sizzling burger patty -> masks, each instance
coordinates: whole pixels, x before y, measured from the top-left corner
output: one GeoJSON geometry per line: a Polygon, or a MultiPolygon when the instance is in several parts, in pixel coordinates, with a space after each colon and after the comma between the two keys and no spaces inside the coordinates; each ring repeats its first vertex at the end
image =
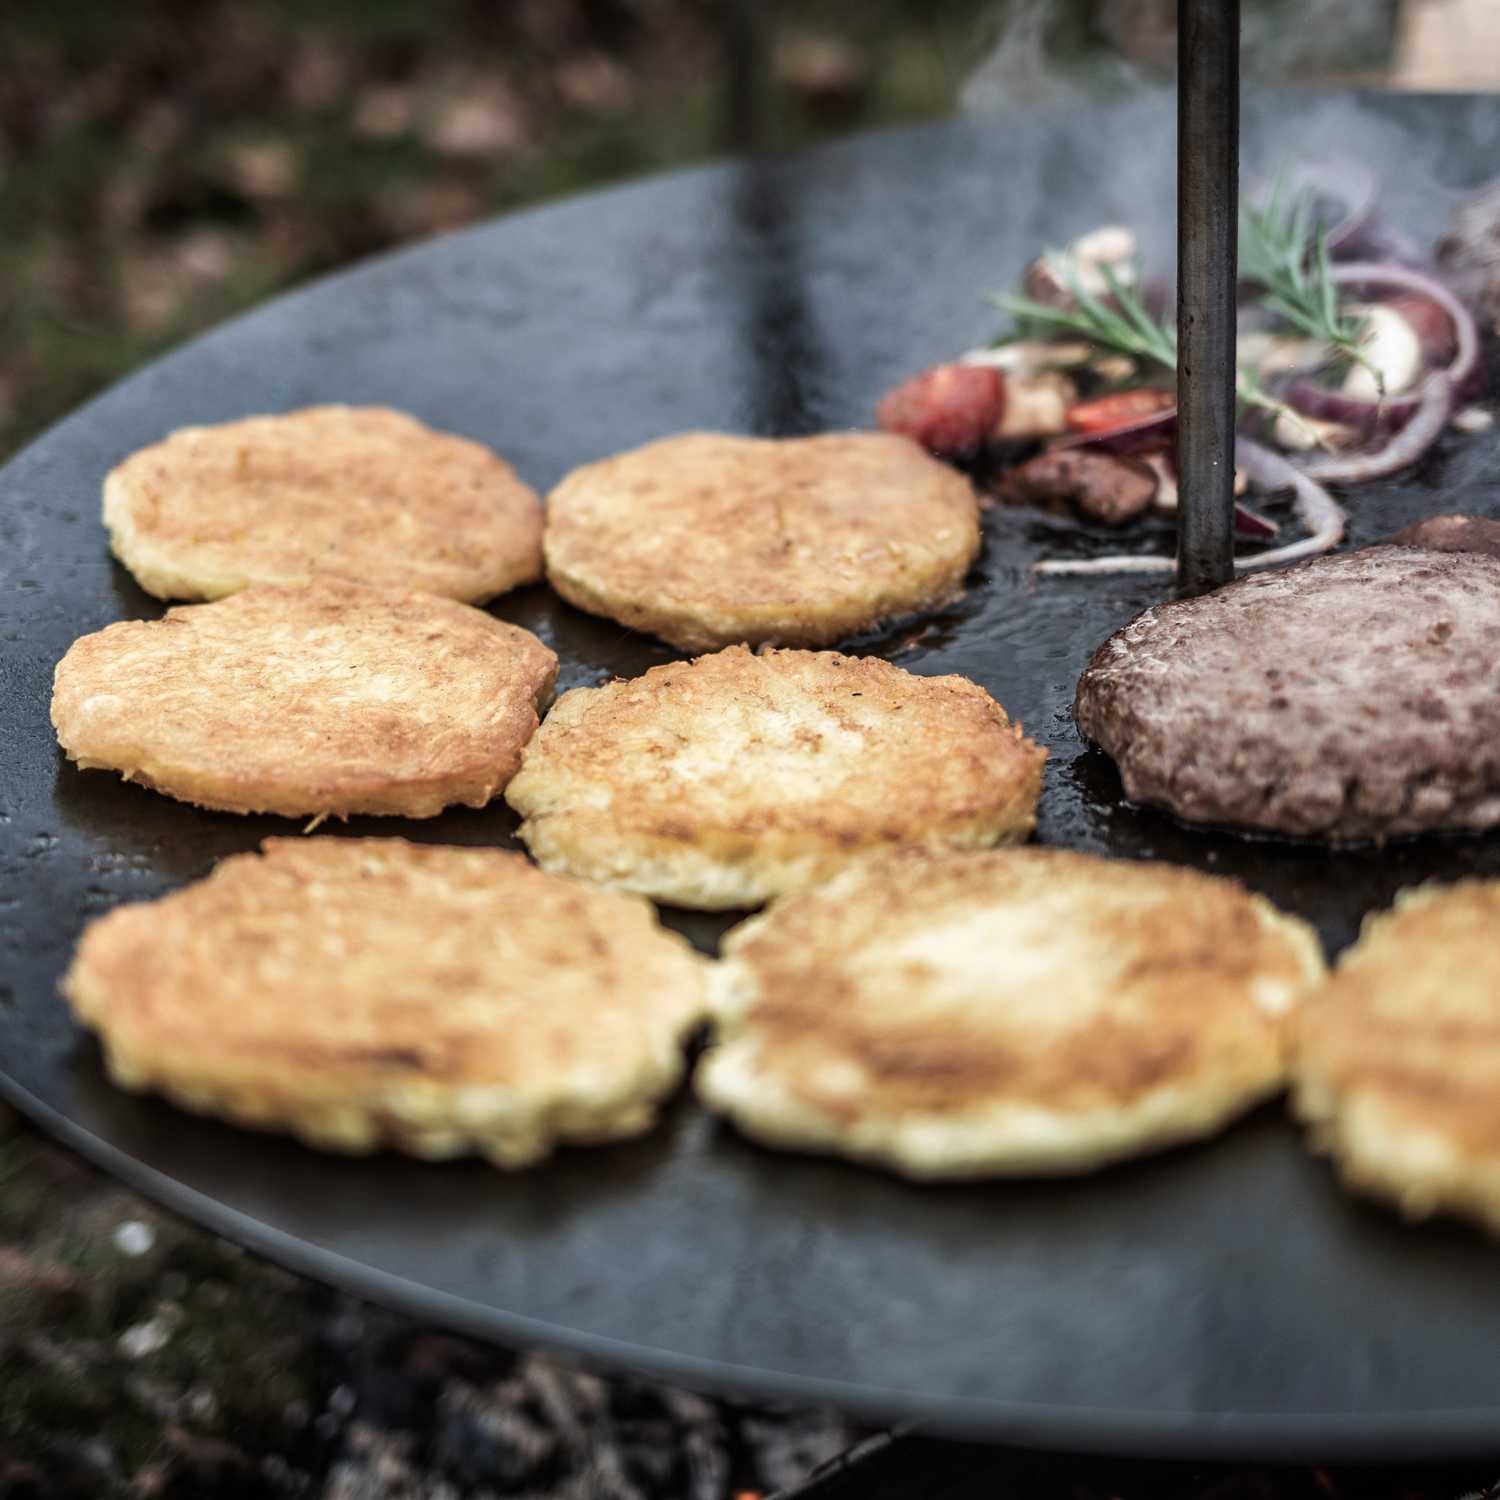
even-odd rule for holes
{"type": "Polygon", "coordinates": [[[1083,732],[1116,759],[1128,798],[1167,809],[1186,821],[1339,843],[1446,829],[1480,830],[1500,823],[1500,560],[1486,554],[1385,546],[1322,559],[1282,572],[1245,578],[1206,596],[1151,607],[1103,643],[1079,681],[1073,715],[1083,732]]]}
{"type": "Polygon", "coordinates": [[[1471,551],[1500,557],[1500,522],[1475,515],[1441,515],[1427,518],[1405,528],[1390,539],[1390,545],[1422,548],[1446,552],[1471,551]]]}

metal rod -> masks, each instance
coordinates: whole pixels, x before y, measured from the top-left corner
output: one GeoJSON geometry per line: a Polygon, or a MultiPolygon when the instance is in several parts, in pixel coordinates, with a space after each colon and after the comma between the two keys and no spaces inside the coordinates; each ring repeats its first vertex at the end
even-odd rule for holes
{"type": "Polygon", "coordinates": [[[725,46],[726,88],[724,131],[726,148],[737,155],[753,152],[761,148],[763,128],[761,100],[765,42],[765,21],[762,0],[729,0],[726,12],[725,46]]]}
{"type": "Polygon", "coordinates": [[[1239,102],[1239,0],[1178,0],[1178,559],[1177,586],[1179,595],[1201,594],[1233,578],[1233,531],[1239,102]]]}

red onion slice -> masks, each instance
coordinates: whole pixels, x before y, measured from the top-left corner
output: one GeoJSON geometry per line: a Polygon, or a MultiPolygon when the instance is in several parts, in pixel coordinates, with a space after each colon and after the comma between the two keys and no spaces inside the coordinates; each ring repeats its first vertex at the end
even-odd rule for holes
{"type": "Polygon", "coordinates": [[[1033,571],[1040,574],[1062,575],[1086,575],[1132,573],[1159,573],[1176,572],[1176,559],[1153,554],[1142,555],[1115,555],[1086,559],[1041,560],[1033,564],[1033,571]]]}
{"type": "Polygon", "coordinates": [[[1376,432],[1397,430],[1410,420],[1418,405],[1418,397],[1410,394],[1389,398],[1382,402],[1371,402],[1362,398],[1350,397],[1317,385],[1306,377],[1298,377],[1287,391],[1287,404],[1304,416],[1376,432]]]}
{"type": "Polygon", "coordinates": [[[1237,534],[1260,538],[1269,538],[1278,535],[1280,529],[1277,524],[1236,502],[1234,509],[1234,529],[1237,534]]]}
{"type": "Polygon", "coordinates": [[[1048,441],[1047,448],[1096,448],[1123,455],[1141,450],[1175,443],[1177,416],[1175,406],[1102,432],[1071,434],[1048,441]]]}
{"type": "MultiPolygon", "coordinates": [[[[1236,572],[1271,567],[1330,550],[1342,539],[1345,527],[1344,511],[1318,483],[1276,452],[1245,437],[1236,438],[1235,463],[1246,471],[1252,483],[1270,491],[1293,487],[1298,516],[1312,534],[1301,541],[1254,555],[1235,558],[1236,572]]],[[[1033,564],[1036,572],[1046,574],[1166,573],[1176,571],[1176,559],[1157,556],[1116,555],[1089,559],[1045,560],[1033,564]]]]}
{"type": "Polygon", "coordinates": [[[1433,369],[1422,378],[1416,410],[1403,428],[1381,448],[1372,453],[1314,456],[1296,467],[1305,477],[1322,482],[1359,483],[1388,475],[1415,462],[1439,437],[1452,407],[1453,383],[1448,373],[1433,369]]]}
{"type": "Polygon", "coordinates": [[[1363,163],[1347,157],[1331,158],[1304,161],[1294,168],[1293,181],[1296,190],[1308,185],[1315,193],[1343,202],[1344,218],[1327,230],[1326,243],[1329,256],[1335,256],[1348,245],[1356,243],[1374,218],[1379,192],[1379,178],[1363,163]]]}
{"type": "Polygon", "coordinates": [[[1246,437],[1237,437],[1235,453],[1237,465],[1246,471],[1252,483],[1268,491],[1293,486],[1297,514],[1312,535],[1300,541],[1246,558],[1236,558],[1236,571],[1268,567],[1331,550],[1343,538],[1346,519],[1343,510],[1312,476],[1299,469],[1281,454],[1246,437]]]}
{"type": "MultiPolygon", "coordinates": [[[[1469,312],[1449,288],[1427,273],[1404,266],[1369,262],[1351,262],[1331,267],[1333,283],[1342,286],[1368,286],[1412,292],[1431,301],[1441,308],[1453,323],[1456,351],[1446,373],[1454,392],[1461,393],[1478,372],[1480,343],[1477,328],[1469,312]]],[[[1399,428],[1413,418],[1420,403],[1420,395],[1404,395],[1380,401],[1369,401],[1320,388],[1304,378],[1293,384],[1288,396],[1289,404],[1310,417],[1355,424],[1370,430],[1399,428]]]]}

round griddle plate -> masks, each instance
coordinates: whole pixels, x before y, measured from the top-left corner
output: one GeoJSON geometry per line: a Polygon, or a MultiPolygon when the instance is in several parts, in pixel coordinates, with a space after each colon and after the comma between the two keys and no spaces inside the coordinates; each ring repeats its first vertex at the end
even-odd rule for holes
{"type": "MultiPolygon", "coordinates": [[[[398,254],[275,303],[156,364],[61,424],[0,475],[0,684],[0,1090],[66,1142],[171,1207],[298,1270],[414,1314],[509,1344],[546,1344],[683,1383],[820,1401],[1021,1442],[1160,1454],[1405,1456],[1500,1447],[1500,1249],[1461,1226],[1412,1227],[1346,1196],[1273,1105],[1215,1141],[1074,1181],[921,1187],[834,1161],[779,1155],[748,1145],[682,1097],[646,1139],[576,1152],[514,1177],[479,1164],[339,1159],[197,1119],[111,1088],[53,990],[83,923],[118,902],[161,896],[295,823],[202,812],[63,760],[47,723],[51,670],[76,635],[162,611],[109,557],[97,514],[100,479],[124,454],[178,426],[327,401],[391,404],[492,445],[543,491],[572,466],[683,428],[785,433],[867,424],[875,398],[893,382],[998,330],[979,295],[1012,284],[1031,255],[1106,221],[1136,226],[1150,266],[1164,267],[1173,241],[1172,101],[1156,97],[1109,110],[1008,116],[856,140],[778,164],[733,163],[588,196],[398,254]]],[[[1166,590],[1159,579],[1033,580],[1028,563],[1056,539],[1037,519],[991,513],[986,550],[960,606],[861,645],[920,673],[964,672],[982,683],[1052,751],[1038,832],[1044,842],[1229,872],[1318,924],[1332,952],[1404,884],[1500,870],[1500,840],[1424,840],[1342,854],[1196,832],[1124,806],[1111,762],[1079,741],[1068,712],[1076,676],[1098,642],[1166,590]]],[[[1493,171],[1500,99],[1303,96],[1249,100],[1244,121],[1247,179],[1291,153],[1345,151],[1381,171],[1388,218],[1429,244],[1460,194],[1493,171]]],[[[1446,439],[1414,474],[1352,497],[1354,541],[1373,542],[1423,514],[1460,509],[1500,516],[1496,435],[1446,439]]],[[[495,606],[558,649],[565,688],[672,659],[670,648],[570,610],[539,586],[495,606]]],[[[509,843],[515,820],[502,805],[415,823],[360,818],[325,831],[463,843],[509,843]]],[[[726,921],[669,913],[667,918],[709,948],[726,921]]]]}

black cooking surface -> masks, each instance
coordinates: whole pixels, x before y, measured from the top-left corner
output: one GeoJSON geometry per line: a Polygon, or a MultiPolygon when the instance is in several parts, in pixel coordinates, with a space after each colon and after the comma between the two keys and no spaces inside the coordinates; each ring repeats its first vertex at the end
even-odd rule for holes
{"type": "MultiPolygon", "coordinates": [[[[875,398],[897,379],[999,331],[979,295],[1012,284],[1031,255],[1105,222],[1129,222],[1161,270],[1173,245],[1173,104],[1164,96],[1105,111],[1014,115],[861,139],[780,164],[734,164],[651,181],[495,223],[370,265],[267,307],[141,373],[61,425],[0,474],[0,1090],[78,1148],[177,1209],[301,1270],[406,1310],[508,1343],[547,1343],[684,1382],[774,1392],[1049,1446],[1162,1453],[1390,1456],[1496,1448],[1500,1425],[1500,1250],[1461,1226],[1414,1227],[1345,1196],[1273,1105],[1213,1142],[1070,1182],[923,1188],[838,1162],[778,1155],[747,1145],[681,1097],[651,1136],[506,1177],[481,1164],[338,1159],[196,1119],[111,1089],[53,991],[82,923],[115,903],[169,892],[292,822],[201,812],[62,759],[47,722],[51,668],[78,634],[161,611],[108,556],[97,514],[100,478],[126,453],[177,426],[324,401],[386,402],[495,446],[542,490],[573,466],[688,427],[778,433],[867,425],[875,398]]],[[[1039,520],[993,512],[967,598],[940,619],[904,624],[861,646],[919,673],[964,672],[982,683],[1052,751],[1038,825],[1041,841],[1231,873],[1317,924],[1332,952],[1353,939],[1362,915],[1414,881],[1500,871],[1500,839],[1428,840],[1339,853],[1197,832],[1122,805],[1112,763],[1080,742],[1067,715],[1076,676],[1097,643],[1167,588],[1155,578],[1033,579],[1030,561],[1060,540],[1039,520]]],[[[1389,218],[1429,244],[1460,194],[1495,170],[1500,99],[1303,96],[1249,100],[1245,112],[1246,179],[1298,151],[1353,153],[1379,169],[1389,218]]],[[[1353,540],[1375,541],[1424,514],[1460,509],[1500,516],[1495,433],[1445,440],[1413,475],[1350,496],[1353,540]]],[[[539,586],[496,604],[559,650],[564,688],[672,659],[670,648],[570,610],[539,586]]],[[[361,818],[327,831],[508,844],[515,821],[501,805],[416,823],[361,818]]],[[[707,947],[726,920],[667,916],[707,947]]]]}
{"type": "Polygon", "coordinates": [[[1244,1465],[1058,1454],[980,1442],[936,1438],[914,1430],[873,1436],[815,1470],[803,1483],[778,1493],[774,1500],[994,1500],[1019,1496],[1029,1500],[1342,1500],[1492,1500],[1499,1487],[1495,1459],[1418,1466],[1289,1464],[1244,1465]]]}

